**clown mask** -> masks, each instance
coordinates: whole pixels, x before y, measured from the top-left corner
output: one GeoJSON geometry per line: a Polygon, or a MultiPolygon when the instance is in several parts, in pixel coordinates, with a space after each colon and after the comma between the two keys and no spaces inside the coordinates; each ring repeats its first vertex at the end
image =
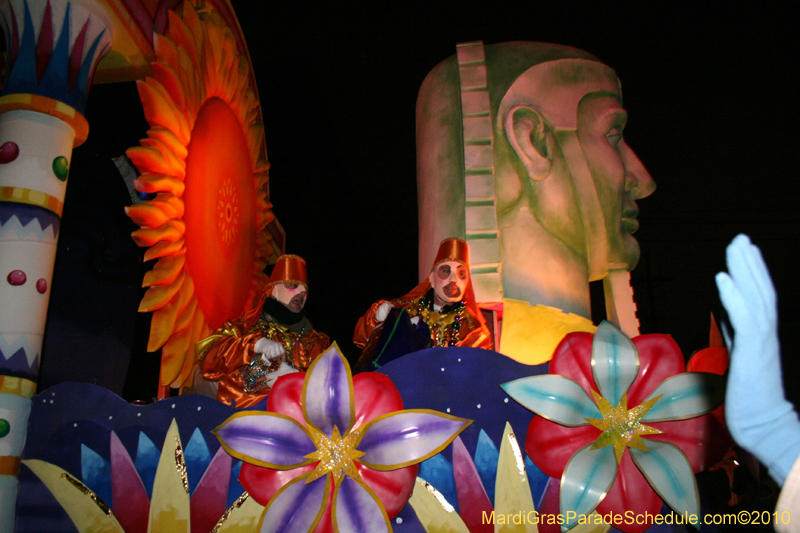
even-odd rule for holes
{"type": "Polygon", "coordinates": [[[434,300],[437,305],[445,305],[461,301],[464,297],[466,288],[469,281],[469,273],[465,265],[456,261],[447,261],[437,265],[429,276],[429,280],[434,290],[434,300]]]}
{"type": "Polygon", "coordinates": [[[308,292],[306,286],[301,284],[287,283],[278,283],[273,288],[272,297],[273,297],[295,313],[300,312],[304,307],[307,297],[308,292]]]}

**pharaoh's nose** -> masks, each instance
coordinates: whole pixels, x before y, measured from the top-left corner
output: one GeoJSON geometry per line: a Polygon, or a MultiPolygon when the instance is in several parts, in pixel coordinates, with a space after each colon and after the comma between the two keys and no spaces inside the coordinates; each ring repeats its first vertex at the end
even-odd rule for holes
{"type": "Polygon", "coordinates": [[[651,176],[637,155],[626,145],[622,153],[623,161],[626,169],[625,182],[625,190],[635,199],[645,198],[654,192],[656,188],[656,184],[651,176]]]}

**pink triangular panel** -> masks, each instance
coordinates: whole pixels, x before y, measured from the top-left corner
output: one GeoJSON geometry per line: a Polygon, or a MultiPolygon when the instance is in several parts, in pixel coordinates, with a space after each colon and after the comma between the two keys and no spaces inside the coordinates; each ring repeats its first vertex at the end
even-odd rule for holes
{"type": "Polygon", "coordinates": [[[69,60],[68,77],[68,85],[71,90],[78,75],[83,59],[83,51],[87,34],[89,23],[91,19],[87,19],[73,45],[69,60]]]}
{"type": "Polygon", "coordinates": [[[453,458],[453,470],[456,488],[460,516],[471,533],[493,533],[495,526],[489,521],[482,520],[482,517],[491,515],[493,508],[489,500],[472,459],[461,439],[457,437],[453,442],[452,448],[453,458]]]}
{"type": "Polygon", "coordinates": [[[561,533],[561,527],[558,522],[559,514],[560,479],[550,478],[545,488],[544,492],[540,501],[538,511],[540,516],[538,528],[539,533],[561,533]]]}
{"type": "Polygon", "coordinates": [[[48,1],[45,8],[43,20],[41,25],[35,50],[37,71],[37,81],[40,81],[48,65],[53,52],[54,41],[51,6],[49,0],[48,1]]]}
{"type": "Polygon", "coordinates": [[[228,492],[231,469],[231,457],[225,452],[223,448],[219,448],[192,495],[190,500],[191,528],[191,533],[204,533],[212,530],[226,510],[226,501],[228,492]]]}
{"type": "Polygon", "coordinates": [[[110,442],[110,455],[112,486],[112,500],[113,510],[120,524],[126,533],[147,533],[150,502],[146,491],[132,460],[116,434],[112,431],[110,442]]]}

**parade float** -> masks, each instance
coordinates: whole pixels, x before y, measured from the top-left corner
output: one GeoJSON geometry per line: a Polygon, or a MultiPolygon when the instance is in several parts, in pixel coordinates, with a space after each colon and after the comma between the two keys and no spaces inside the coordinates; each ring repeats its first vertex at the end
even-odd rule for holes
{"type": "Polygon", "coordinates": [[[427,76],[418,95],[417,120],[421,279],[427,277],[437,242],[452,236],[469,242],[475,296],[493,336],[493,350],[464,347],[434,347],[404,355],[370,372],[354,374],[335,343],[305,371],[280,377],[265,402],[244,411],[190,392],[195,380],[198,341],[254,304],[267,283],[263,269],[284,251],[284,234],[270,207],[264,127],[249,54],[230,2],[11,0],[1,5],[8,52],[0,114],[0,299],[0,531],[218,531],[336,531],[461,532],[508,531],[656,531],[717,510],[703,473],[723,459],[731,444],[716,412],[724,398],[723,362],[688,373],[680,349],[668,335],[640,335],[628,276],[639,260],[636,200],[653,193],[654,181],[621,136],[626,118],[617,74],[590,54],[564,46],[537,43],[463,44],[427,76]],[[91,83],[135,80],[148,130],[145,138],[126,152],[137,174],[131,182],[139,199],[125,213],[138,227],[131,236],[154,266],[144,277],[140,312],[153,313],[147,351],[160,350],[159,402],[135,406],[101,386],[66,381],[39,391],[37,385],[54,261],[72,152],[90,133],[84,114],[91,83]],[[592,323],[588,283],[602,279],[609,322],[592,323]],[[659,525],[658,516],[672,516],[670,526],[659,525]]]}

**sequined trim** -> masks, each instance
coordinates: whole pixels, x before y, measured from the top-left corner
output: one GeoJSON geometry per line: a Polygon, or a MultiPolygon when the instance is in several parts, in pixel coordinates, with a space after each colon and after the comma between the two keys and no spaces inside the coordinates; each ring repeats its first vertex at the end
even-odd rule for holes
{"type": "Polygon", "coordinates": [[[184,489],[188,495],[189,492],[189,488],[187,472],[182,448],[180,440],[178,436],[175,436],[175,462],[176,468],[181,478],[184,489]]]}
{"type": "Polygon", "coordinates": [[[248,493],[244,492],[223,514],[220,519],[215,526],[211,531],[211,533],[218,533],[221,528],[230,516],[232,512],[236,509],[240,508],[250,497],[248,493]]]}
{"type": "Polygon", "coordinates": [[[112,516],[113,514],[107,504],[85,485],[80,481],[76,479],[69,474],[65,472],[60,475],[63,478],[85,495],[91,498],[102,511],[102,512],[108,516],[112,516]]]}
{"type": "Polygon", "coordinates": [[[417,480],[421,481],[424,487],[428,492],[432,494],[446,512],[453,513],[455,509],[437,489],[431,484],[423,479],[418,477],[417,480]]]}

